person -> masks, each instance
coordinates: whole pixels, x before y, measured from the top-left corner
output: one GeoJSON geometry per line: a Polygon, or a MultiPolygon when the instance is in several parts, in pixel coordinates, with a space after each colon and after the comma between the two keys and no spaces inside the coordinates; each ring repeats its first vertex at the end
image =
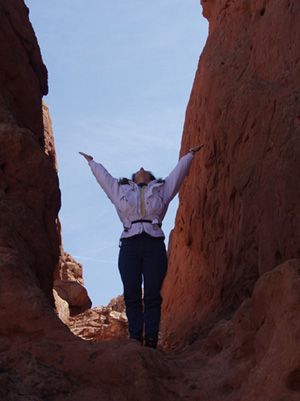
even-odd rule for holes
{"type": "Polygon", "coordinates": [[[127,179],[118,180],[110,175],[103,165],[94,161],[92,156],[79,152],[88,162],[92,172],[98,182],[116,208],[119,217],[123,225],[123,231],[120,240],[120,249],[118,263],[119,270],[124,289],[124,297],[130,338],[137,340],[148,347],[155,348],[157,344],[160,320],[162,298],[160,293],[167,270],[167,255],[164,241],[165,237],[161,227],[170,202],[176,195],[185,177],[188,172],[194,156],[203,146],[204,144],[191,148],[189,152],[179,160],[178,164],[166,178],[157,180],[151,173],[142,167],[132,176],[131,180],[127,179]],[[144,283],[144,294],[142,294],[142,283],[144,283]]]}

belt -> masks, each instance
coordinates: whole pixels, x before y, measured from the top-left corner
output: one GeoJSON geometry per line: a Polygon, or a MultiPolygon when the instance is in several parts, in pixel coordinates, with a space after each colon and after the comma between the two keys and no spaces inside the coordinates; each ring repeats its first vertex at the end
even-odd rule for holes
{"type": "MultiPolygon", "coordinates": [[[[131,222],[132,224],[139,223],[148,223],[152,224],[152,221],[151,220],[141,219],[140,220],[136,220],[131,222]]],[[[160,227],[163,225],[161,224],[155,224],[158,225],[160,227]]]]}

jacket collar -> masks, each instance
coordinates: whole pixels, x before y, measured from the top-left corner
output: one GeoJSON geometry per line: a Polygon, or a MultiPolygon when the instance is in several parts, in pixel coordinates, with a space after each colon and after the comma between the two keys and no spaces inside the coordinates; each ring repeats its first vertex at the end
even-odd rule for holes
{"type": "MultiPolygon", "coordinates": [[[[165,183],[163,182],[158,182],[158,180],[153,180],[149,182],[147,186],[147,190],[152,192],[152,190],[156,187],[162,186],[165,183]]],[[[130,180],[129,181],[129,185],[137,189],[139,185],[134,182],[130,180]]]]}

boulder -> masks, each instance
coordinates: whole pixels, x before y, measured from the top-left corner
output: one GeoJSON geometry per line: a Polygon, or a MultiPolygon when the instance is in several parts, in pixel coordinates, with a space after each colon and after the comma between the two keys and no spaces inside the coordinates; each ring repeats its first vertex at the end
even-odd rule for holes
{"type": "Polygon", "coordinates": [[[54,283],[54,289],[60,297],[64,300],[69,304],[70,310],[71,315],[75,315],[84,311],[85,310],[90,308],[92,304],[87,292],[84,286],[75,281],[67,280],[56,280],[54,283]]]}

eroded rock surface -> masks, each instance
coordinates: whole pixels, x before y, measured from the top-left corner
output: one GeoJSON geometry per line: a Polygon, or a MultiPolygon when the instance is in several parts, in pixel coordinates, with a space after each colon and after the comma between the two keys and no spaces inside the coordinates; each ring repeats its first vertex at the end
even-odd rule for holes
{"type": "Polygon", "coordinates": [[[65,309],[65,304],[63,301],[67,302],[69,310],[68,316],[75,316],[82,313],[88,309],[91,308],[92,304],[87,291],[84,285],[82,265],[75,260],[72,256],[64,251],[61,244],[61,254],[55,270],[53,288],[57,316],[63,316],[63,321],[67,324],[65,309]]]}
{"type": "Polygon", "coordinates": [[[182,155],[193,145],[204,142],[205,146],[196,156],[189,174],[180,194],[180,203],[170,249],[170,264],[164,291],[164,340],[171,347],[190,343],[218,317],[230,316],[247,296],[251,295],[256,280],[263,274],[287,259],[300,257],[299,239],[300,235],[300,62],[299,54],[300,38],[300,10],[298,1],[208,1],[202,1],[204,13],[210,24],[210,33],[200,60],[187,111],[182,143],[182,155]]]}
{"type": "Polygon", "coordinates": [[[111,339],[128,338],[128,324],[125,309],[124,299],[122,295],[110,301],[109,306],[100,306],[87,310],[81,314],[69,319],[68,325],[71,331],[76,335],[86,340],[97,342],[111,339]]]}
{"type": "Polygon", "coordinates": [[[190,384],[187,399],[192,400],[219,401],[241,401],[298,400],[300,396],[299,377],[300,358],[298,353],[300,325],[299,317],[300,260],[290,260],[271,271],[266,273],[257,281],[251,298],[245,299],[231,320],[220,320],[208,334],[206,338],[199,340],[173,358],[190,384]]]}
{"type": "MultiPolygon", "coordinates": [[[[110,341],[85,341],[72,333],[54,313],[53,279],[70,281],[82,286],[79,266],[67,256],[67,269],[63,270],[60,228],[57,216],[60,204],[60,195],[51,138],[45,141],[41,98],[47,91],[46,72],[23,0],[0,0],[1,29],[0,102],[0,399],[6,401],[80,401],[84,399],[126,401],[188,400],[195,401],[298,401],[300,396],[299,319],[300,310],[299,209],[299,130],[300,116],[298,92],[299,86],[299,26],[300,8],[297,1],[259,0],[238,2],[203,0],[204,12],[210,21],[210,34],[200,62],[187,113],[182,152],[202,141],[206,148],[198,154],[180,195],[180,206],[171,243],[169,276],[166,281],[162,345],[175,352],[147,349],[129,338],[111,340],[115,333],[110,329],[101,334],[110,341]]],[[[101,317],[100,311],[90,310],[83,313],[93,326],[101,317]]],[[[109,314],[122,316],[121,305],[117,299],[109,305],[109,314]]],[[[69,321],[67,301],[62,301],[61,318],[69,321]]],[[[75,324],[82,323],[85,319],[74,317],[75,324]]],[[[76,333],[90,339],[89,333],[76,333]]]]}
{"type": "Polygon", "coordinates": [[[33,30],[28,18],[28,9],[22,0],[6,1],[2,0],[0,4],[1,25],[0,36],[1,47],[0,52],[1,65],[0,76],[0,92],[3,99],[1,103],[9,113],[1,113],[1,122],[16,121],[20,127],[29,129],[39,141],[42,146],[44,139],[44,134],[41,96],[47,94],[48,90],[47,75],[47,70],[42,61],[39,47],[33,30]]]}

